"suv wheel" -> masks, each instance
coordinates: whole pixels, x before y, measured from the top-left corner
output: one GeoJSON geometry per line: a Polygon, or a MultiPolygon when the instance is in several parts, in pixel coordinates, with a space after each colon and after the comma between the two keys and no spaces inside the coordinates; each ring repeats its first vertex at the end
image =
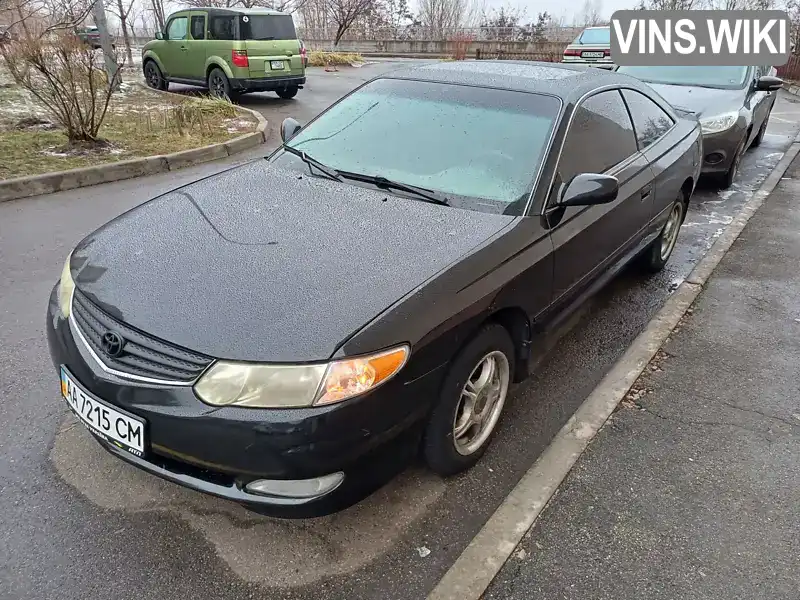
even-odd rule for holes
{"type": "Polygon", "coordinates": [[[147,60],[144,66],[144,74],[148,86],[152,88],[164,91],[168,89],[168,83],[164,78],[157,64],[152,60],[147,60]]]}
{"type": "Polygon", "coordinates": [[[211,96],[232,99],[232,93],[230,83],[224,72],[218,68],[213,68],[208,76],[208,88],[211,96]]]}
{"type": "Polygon", "coordinates": [[[283,99],[289,99],[293,98],[297,95],[298,91],[298,87],[293,86],[285,88],[276,90],[278,96],[283,99]]]}

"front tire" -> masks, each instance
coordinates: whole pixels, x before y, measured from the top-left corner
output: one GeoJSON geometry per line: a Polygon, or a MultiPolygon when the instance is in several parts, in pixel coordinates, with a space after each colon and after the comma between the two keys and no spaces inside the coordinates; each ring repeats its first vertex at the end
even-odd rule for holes
{"type": "Polygon", "coordinates": [[[771,108],[768,114],[767,114],[757,135],[751,144],[750,148],[758,147],[762,142],[766,131],[769,118],[771,113],[771,108]]]}
{"type": "Polygon", "coordinates": [[[283,99],[289,99],[293,98],[297,95],[299,87],[294,86],[290,87],[276,90],[276,94],[283,99]]]}
{"type": "Polygon", "coordinates": [[[668,261],[675,247],[680,228],[685,217],[686,208],[688,203],[684,192],[682,192],[673,204],[667,220],[658,237],[650,244],[641,257],[641,264],[645,271],[652,273],[656,273],[662,270],[668,261]]]}
{"type": "Polygon", "coordinates": [[[749,131],[738,146],[731,164],[728,170],[721,176],[720,185],[722,189],[726,189],[730,188],[734,181],[739,169],[742,157],[745,151],[747,140],[749,137],[749,131]]]}
{"type": "Polygon", "coordinates": [[[492,323],[486,326],[469,342],[464,346],[453,361],[443,384],[438,401],[429,418],[423,441],[423,456],[429,468],[441,476],[448,476],[461,472],[476,464],[488,446],[501,416],[514,371],[514,345],[504,326],[492,323]]]}
{"type": "Polygon", "coordinates": [[[152,60],[148,60],[144,66],[144,73],[146,82],[148,86],[154,89],[165,91],[168,89],[168,83],[161,72],[157,64],[152,60]]]}

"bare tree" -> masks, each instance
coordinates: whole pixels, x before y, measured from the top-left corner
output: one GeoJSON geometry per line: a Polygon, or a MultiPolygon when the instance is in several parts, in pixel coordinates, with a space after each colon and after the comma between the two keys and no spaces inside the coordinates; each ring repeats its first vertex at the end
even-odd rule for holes
{"type": "Polygon", "coordinates": [[[132,19],[130,17],[137,0],[110,0],[108,8],[111,13],[116,16],[119,21],[126,53],[127,65],[133,65],[133,61],[131,45],[131,38],[130,31],[132,19]]]}
{"type": "Polygon", "coordinates": [[[334,47],[338,45],[343,36],[358,18],[373,9],[374,5],[374,0],[326,0],[327,5],[330,17],[336,28],[336,32],[334,38],[334,47]]]}
{"type": "Polygon", "coordinates": [[[604,21],[601,13],[602,11],[602,0],[585,0],[581,10],[574,19],[574,24],[581,27],[596,26],[602,24],[604,21]]]}
{"type": "Polygon", "coordinates": [[[419,19],[422,25],[428,27],[431,35],[444,38],[453,33],[456,29],[471,25],[480,19],[480,15],[485,13],[484,4],[473,0],[419,0],[419,19]]]}
{"type": "Polygon", "coordinates": [[[108,80],[98,57],[91,47],[83,43],[69,32],[63,31],[52,36],[36,35],[26,35],[8,44],[0,45],[0,52],[5,60],[6,66],[14,81],[30,93],[45,107],[56,122],[63,127],[70,144],[85,142],[94,143],[99,141],[98,134],[105,117],[116,82],[108,80]]]}
{"type": "Polygon", "coordinates": [[[181,4],[193,7],[210,7],[229,8],[234,7],[253,8],[257,7],[291,13],[297,11],[305,2],[305,0],[183,0],[181,4]]]}
{"type": "Polygon", "coordinates": [[[163,31],[165,28],[166,16],[164,8],[164,0],[150,0],[152,11],[158,27],[158,30],[163,31]]]}

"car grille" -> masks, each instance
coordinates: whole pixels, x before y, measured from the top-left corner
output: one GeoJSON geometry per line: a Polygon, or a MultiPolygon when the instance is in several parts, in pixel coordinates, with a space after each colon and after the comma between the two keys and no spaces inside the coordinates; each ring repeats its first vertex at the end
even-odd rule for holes
{"type": "Polygon", "coordinates": [[[109,315],[76,289],[74,292],[71,313],[76,324],[87,343],[104,365],[123,374],[175,383],[192,383],[212,361],[210,357],[187,350],[151,336],[121,322],[109,315]],[[102,336],[111,330],[126,340],[121,353],[118,357],[108,356],[101,347],[102,336]]]}

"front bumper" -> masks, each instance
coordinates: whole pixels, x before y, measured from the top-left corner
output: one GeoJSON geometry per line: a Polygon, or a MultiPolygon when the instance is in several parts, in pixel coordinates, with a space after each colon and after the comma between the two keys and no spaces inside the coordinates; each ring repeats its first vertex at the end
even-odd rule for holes
{"type": "Polygon", "coordinates": [[[230,79],[231,88],[238,90],[257,91],[271,91],[293,87],[298,87],[304,85],[306,81],[306,76],[278,76],[274,77],[254,78],[238,78],[230,79]]]}
{"type": "Polygon", "coordinates": [[[106,402],[145,419],[147,444],[142,459],[97,438],[101,445],[116,456],[152,474],[193,489],[244,504],[254,510],[280,517],[308,517],[331,513],[356,503],[406,467],[416,452],[422,429],[422,423],[439,389],[444,365],[409,383],[395,378],[371,394],[335,405],[300,409],[252,409],[208,406],[197,399],[191,387],[172,387],[137,384],[105,372],[73,332],[74,325],[61,316],[55,288],[49,300],[46,327],[51,358],[57,369],[64,364],[82,388],[106,402]],[[267,496],[248,492],[244,486],[256,480],[306,480],[339,472],[345,473],[343,482],[333,490],[316,497],[267,496]]]}
{"type": "Polygon", "coordinates": [[[735,125],[724,131],[711,134],[703,134],[703,151],[702,174],[715,174],[724,173],[728,171],[733,161],[737,148],[744,142],[747,131],[745,124],[736,123],[735,125]]]}

